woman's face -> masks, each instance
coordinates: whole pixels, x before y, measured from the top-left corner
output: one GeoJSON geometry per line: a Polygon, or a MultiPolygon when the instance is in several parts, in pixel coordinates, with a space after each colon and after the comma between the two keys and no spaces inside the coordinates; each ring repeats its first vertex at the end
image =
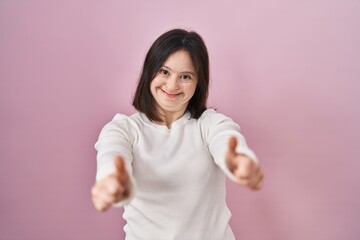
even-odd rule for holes
{"type": "Polygon", "coordinates": [[[196,72],[189,54],[186,50],[179,50],[169,56],[152,81],[150,85],[150,90],[156,102],[158,110],[160,114],[173,113],[185,111],[190,100],[194,94],[197,84],[197,77],[196,72]]]}

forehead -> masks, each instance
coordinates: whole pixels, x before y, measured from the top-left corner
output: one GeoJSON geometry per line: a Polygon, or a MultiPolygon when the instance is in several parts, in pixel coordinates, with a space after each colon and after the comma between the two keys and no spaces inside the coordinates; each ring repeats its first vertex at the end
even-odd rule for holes
{"type": "Polygon", "coordinates": [[[184,71],[190,71],[195,73],[195,68],[190,55],[188,51],[182,49],[175,52],[170,55],[169,56],[164,63],[164,66],[168,67],[174,70],[175,71],[181,72],[184,71]]]}

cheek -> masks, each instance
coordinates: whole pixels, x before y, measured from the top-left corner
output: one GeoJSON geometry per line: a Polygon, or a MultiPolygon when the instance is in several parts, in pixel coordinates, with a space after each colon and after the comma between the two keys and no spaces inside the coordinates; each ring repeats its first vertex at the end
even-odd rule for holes
{"type": "Polygon", "coordinates": [[[197,84],[194,84],[194,87],[193,85],[191,89],[192,95],[193,96],[194,95],[197,87],[197,84]]]}
{"type": "Polygon", "coordinates": [[[156,77],[151,81],[150,85],[150,89],[155,89],[155,88],[160,86],[162,81],[161,78],[156,77]]]}
{"type": "Polygon", "coordinates": [[[150,90],[151,92],[155,91],[158,86],[158,82],[156,78],[155,78],[151,81],[150,86],[150,90]]]}
{"type": "Polygon", "coordinates": [[[155,97],[156,89],[155,85],[153,84],[151,84],[150,87],[150,91],[152,96],[155,97]]]}

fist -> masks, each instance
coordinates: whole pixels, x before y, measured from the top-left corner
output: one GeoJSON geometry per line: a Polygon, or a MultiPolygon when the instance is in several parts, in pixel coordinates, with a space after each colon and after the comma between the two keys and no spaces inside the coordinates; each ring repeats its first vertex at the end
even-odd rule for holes
{"type": "Polygon", "coordinates": [[[129,185],[129,177],[127,171],[125,170],[123,157],[117,156],[114,160],[116,168],[116,172],[96,182],[91,191],[92,193],[92,200],[94,205],[97,210],[102,212],[108,210],[112,204],[120,201],[126,199],[129,195],[130,188],[129,185]]]}
{"type": "Polygon", "coordinates": [[[231,173],[235,176],[237,183],[244,186],[248,187],[253,190],[260,190],[263,185],[263,180],[264,176],[263,171],[260,165],[249,158],[245,155],[236,152],[237,141],[235,137],[231,137],[228,144],[228,150],[226,156],[226,163],[231,173]]]}

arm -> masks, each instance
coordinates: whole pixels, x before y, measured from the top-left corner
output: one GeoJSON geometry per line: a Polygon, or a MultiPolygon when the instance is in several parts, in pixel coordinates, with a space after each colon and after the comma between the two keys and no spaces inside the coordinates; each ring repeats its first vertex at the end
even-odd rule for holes
{"type": "Polygon", "coordinates": [[[92,200],[97,210],[101,211],[105,211],[112,205],[116,207],[122,206],[129,202],[133,198],[135,190],[134,191],[135,182],[132,176],[132,148],[133,138],[131,132],[131,130],[128,125],[127,116],[118,114],[114,118],[114,119],[103,128],[95,145],[97,152],[97,165],[96,182],[92,189],[92,200]]]}
{"type": "Polygon", "coordinates": [[[240,132],[240,126],[223,114],[217,113],[213,110],[208,110],[207,115],[203,118],[204,134],[210,152],[213,157],[215,162],[231,180],[239,184],[251,188],[249,189],[257,190],[261,188],[263,183],[263,171],[254,152],[248,147],[244,137],[240,132]]]}

